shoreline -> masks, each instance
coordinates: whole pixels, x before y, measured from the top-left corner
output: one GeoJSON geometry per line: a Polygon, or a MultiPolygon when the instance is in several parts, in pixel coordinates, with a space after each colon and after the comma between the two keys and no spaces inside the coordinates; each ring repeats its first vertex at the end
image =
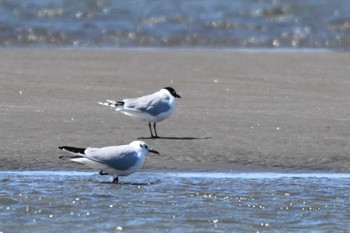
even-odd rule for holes
{"type": "MultiPolygon", "coordinates": [[[[198,178],[211,178],[220,179],[224,178],[253,179],[269,179],[292,178],[324,178],[337,179],[350,178],[350,174],[348,173],[311,172],[253,172],[255,171],[247,172],[219,172],[211,171],[207,172],[203,172],[183,171],[185,172],[177,171],[172,172],[166,171],[156,171],[152,172],[148,171],[140,171],[135,173],[142,174],[150,174],[161,175],[165,177],[189,178],[193,177],[198,178]]],[[[43,171],[45,170],[37,171],[16,171],[7,170],[3,171],[0,171],[0,176],[8,175],[27,176],[98,176],[97,172],[77,171],[43,171]]]]}
{"type": "Polygon", "coordinates": [[[0,47],[0,50],[26,50],[30,51],[41,50],[76,51],[93,51],[116,52],[167,52],[210,52],[233,53],[349,53],[350,49],[346,48],[307,48],[309,47],[301,48],[287,48],[289,47],[281,48],[277,47],[245,48],[239,48],[211,47],[165,47],[107,47],[75,47],[69,46],[65,47],[43,46],[39,46],[37,47],[0,47]]]}
{"type": "Polygon", "coordinates": [[[1,161],[0,170],[90,170],[78,165],[57,159],[62,154],[56,147],[64,145],[82,147],[126,144],[141,137],[154,148],[162,152],[159,157],[147,156],[143,170],[210,171],[272,171],[349,172],[350,154],[349,138],[350,134],[350,81],[348,81],[350,52],[272,52],[268,51],[250,52],[211,50],[150,50],[58,49],[6,48],[0,50],[0,64],[2,71],[0,78],[2,89],[0,96],[1,124],[0,157],[1,161]],[[177,101],[177,108],[170,118],[158,124],[158,134],[169,139],[149,139],[147,123],[134,120],[96,103],[108,99],[132,98],[156,91],[165,86],[173,86],[183,98],[177,101]]]}

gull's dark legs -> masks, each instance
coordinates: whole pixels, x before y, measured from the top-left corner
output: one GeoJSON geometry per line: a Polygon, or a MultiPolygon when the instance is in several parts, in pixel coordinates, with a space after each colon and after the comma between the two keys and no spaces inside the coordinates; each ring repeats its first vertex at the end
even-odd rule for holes
{"type": "Polygon", "coordinates": [[[116,177],[114,177],[112,183],[118,183],[119,180],[118,176],[116,177]]]}
{"type": "Polygon", "coordinates": [[[153,123],[153,126],[155,135],[153,135],[152,126],[150,121],[148,125],[149,125],[150,132],[151,134],[151,138],[159,138],[157,134],[156,126],[156,122],[153,123]]]}
{"type": "Polygon", "coordinates": [[[155,137],[158,138],[156,127],[156,122],[154,122],[153,127],[154,127],[155,137]]]}
{"type": "MultiPolygon", "coordinates": [[[[118,183],[119,180],[118,175],[117,177],[113,177],[113,179],[112,183],[118,183]]],[[[100,170],[99,175],[103,176],[104,175],[109,175],[109,174],[103,171],[101,171],[100,170]]]]}
{"type": "Polygon", "coordinates": [[[101,171],[100,170],[99,175],[103,176],[104,175],[108,175],[108,173],[101,171]]]}
{"type": "Polygon", "coordinates": [[[154,138],[153,132],[152,131],[151,122],[149,122],[149,125],[148,123],[151,135],[152,138],[154,138]]]}

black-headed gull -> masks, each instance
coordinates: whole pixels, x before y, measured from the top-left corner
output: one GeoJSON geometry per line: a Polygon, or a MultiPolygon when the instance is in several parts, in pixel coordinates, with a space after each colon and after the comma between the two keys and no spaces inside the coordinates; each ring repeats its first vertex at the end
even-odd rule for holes
{"type": "Polygon", "coordinates": [[[144,163],[145,157],[149,152],[152,153],[159,154],[159,152],[150,148],[145,142],[139,141],[134,141],[127,145],[113,146],[98,148],[80,148],[65,146],[59,147],[59,149],[69,152],[71,155],[64,156],[60,156],[61,159],[68,159],[73,162],[80,163],[97,170],[100,171],[100,175],[113,175],[113,183],[118,183],[118,176],[126,176],[131,174],[137,171],[144,163]]]}
{"type": "Polygon", "coordinates": [[[125,99],[121,101],[108,100],[105,102],[98,102],[99,104],[114,107],[116,108],[116,111],[120,111],[126,115],[149,122],[148,124],[152,138],[157,138],[158,136],[156,128],[156,123],[165,119],[169,117],[173,111],[176,105],[175,98],[181,98],[172,87],[165,87],[159,91],[149,95],[144,96],[137,98],[129,99],[125,99]],[[151,124],[152,122],[155,134],[153,135],[151,124]]]}

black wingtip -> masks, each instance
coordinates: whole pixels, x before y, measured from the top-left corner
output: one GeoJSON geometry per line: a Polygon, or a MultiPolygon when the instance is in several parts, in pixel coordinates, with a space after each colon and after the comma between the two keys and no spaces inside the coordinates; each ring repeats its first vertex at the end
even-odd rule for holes
{"type": "Polygon", "coordinates": [[[118,102],[114,105],[117,107],[118,106],[122,106],[126,103],[122,101],[117,101],[118,102]]]}
{"type": "Polygon", "coordinates": [[[67,146],[62,146],[58,147],[59,149],[68,151],[73,153],[77,153],[84,154],[84,153],[86,149],[87,148],[79,148],[67,146]]]}

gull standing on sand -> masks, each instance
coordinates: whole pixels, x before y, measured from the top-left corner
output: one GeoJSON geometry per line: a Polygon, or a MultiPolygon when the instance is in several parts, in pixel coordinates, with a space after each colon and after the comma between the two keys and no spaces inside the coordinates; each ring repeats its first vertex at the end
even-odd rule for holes
{"type": "Polygon", "coordinates": [[[145,156],[149,153],[159,154],[159,152],[150,148],[147,144],[141,141],[134,141],[127,145],[115,146],[104,147],[100,148],[80,148],[65,146],[59,147],[59,149],[69,152],[72,155],[62,156],[58,158],[64,159],[68,159],[74,162],[79,163],[100,171],[99,174],[102,175],[113,175],[113,183],[118,183],[118,176],[126,176],[131,174],[137,171],[144,164],[145,156]]]}
{"type": "Polygon", "coordinates": [[[126,115],[149,122],[148,124],[152,138],[158,138],[156,127],[156,123],[165,119],[169,117],[173,111],[176,105],[175,98],[181,98],[172,87],[165,87],[159,91],[149,95],[144,96],[137,98],[129,99],[125,99],[122,101],[107,100],[106,102],[98,102],[99,104],[107,106],[115,107],[116,111],[120,111],[126,115]],[[155,134],[153,135],[151,124],[152,122],[155,134]]]}

